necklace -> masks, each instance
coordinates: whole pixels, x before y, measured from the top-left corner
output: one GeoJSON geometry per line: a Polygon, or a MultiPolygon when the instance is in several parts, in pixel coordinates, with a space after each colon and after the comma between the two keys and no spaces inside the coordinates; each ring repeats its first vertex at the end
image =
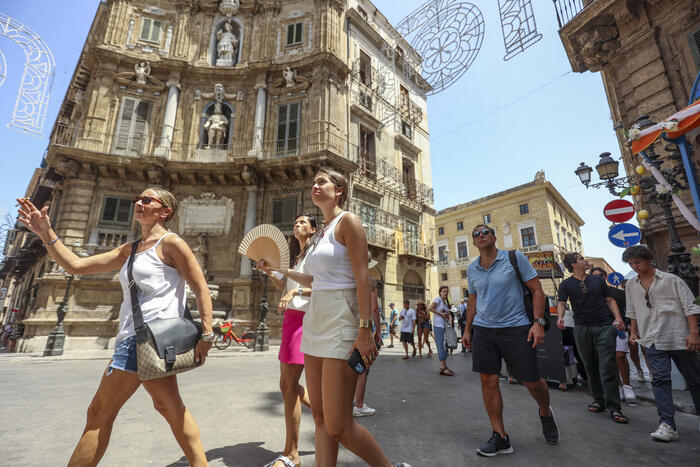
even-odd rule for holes
{"type": "Polygon", "coordinates": [[[341,210],[332,217],[327,221],[325,222],[324,226],[321,230],[320,238],[321,236],[322,238],[325,234],[332,221],[341,213],[344,212],[341,210]]]}

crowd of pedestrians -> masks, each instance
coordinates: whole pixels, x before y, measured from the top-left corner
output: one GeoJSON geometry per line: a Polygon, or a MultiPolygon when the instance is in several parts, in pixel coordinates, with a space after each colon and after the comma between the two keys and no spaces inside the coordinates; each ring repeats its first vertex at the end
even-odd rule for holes
{"type": "MultiPolygon", "coordinates": [[[[295,218],[292,263],[275,268],[262,258],[256,268],[270,276],[282,295],[277,311],[284,314],[279,360],[286,435],[284,450],[266,467],[292,467],[300,465],[299,434],[302,405],[311,409],[315,427],[315,465],[323,467],[336,465],[340,444],[372,466],[411,467],[405,463],[391,463],[375,438],[353,419],[376,413],[364,403],[368,375],[382,345],[377,283],[369,276],[370,261],[366,236],[359,217],[342,209],[348,194],[348,179],[332,169],[322,169],[315,175],[310,197],[323,214],[323,227],[312,214],[304,213],[295,218]],[[305,371],[306,387],[299,383],[305,371]]],[[[112,426],[122,406],[142,384],[167,422],[191,466],[208,465],[197,426],[180,397],[175,375],[142,382],[137,375],[137,339],[132,312],[130,289],[136,282],[144,323],[155,318],[182,317],[185,312],[185,281],[195,294],[202,322],[202,336],[196,347],[196,360],[203,365],[213,340],[211,299],[201,270],[189,246],[165,226],[178,209],[176,197],[161,188],[148,188],[135,199],[135,219],[141,227],[141,238],[101,254],[81,259],[62,243],[51,227],[47,208],[38,209],[26,198],[19,199],[19,221],[40,238],[54,260],[72,274],[118,271],[124,294],[115,351],[89,407],[85,429],[68,465],[97,465],[107,448],[112,426]],[[129,282],[127,272],[132,262],[134,280],[129,282]]],[[[621,399],[634,400],[627,356],[635,348],[637,373],[643,377],[637,351],[641,347],[650,371],[660,421],[650,437],[663,442],[677,440],[671,380],[671,361],[686,379],[696,410],[700,414],[700,373],[698,321],[700,309],[687,285],[679,277],[655,269],[650,250],[640,245],[626,249],[622,258],[637,273],[623,292],[606,284],[604,270],[593,270],[582,255],[570,252],[562,260],[571,275],[558,286],[557,325],[574,346],[592,398],[586,409],[594,413],[608,412],[614,423],[629,423],[621,408],[621,399]]],[[[523,384],[532,397],[532,417],[536,408],[545,442],[556,446],[559,440],[559,428],[550,402],[549,387],[540,374],[536,349],[545,340],[547,303],[537,273],[523,253],[496,248],[496,232],[487,225],[477,225],[472,231],[472,240],[480,255],[468,267],[468,296],[456,307],[451,306],[445,284],[430,304],[404,302],[400,311],[391,302],[388,329],[390,346],[397,337],[403,346],[403,359],[422,358],[424,345],[432,358],[431,338],[436,349],[439,376],[456,375],[447,365],[448,350],[455,348],[453,325],[456,317],[461,333],[462,355],[471,354],[472,371],[479,374],[484,407],[492,429],[491,437],[476,449],[477,454],[488,457],[514,452],[503,415],[503,400],[499,385],[504,362],[510,376],[523,384]]]]}

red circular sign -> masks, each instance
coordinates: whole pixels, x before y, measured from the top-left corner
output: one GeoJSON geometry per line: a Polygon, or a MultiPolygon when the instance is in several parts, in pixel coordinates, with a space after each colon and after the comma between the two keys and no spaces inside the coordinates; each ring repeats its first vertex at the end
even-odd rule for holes
{"type": "Polygon", "coordinates": [[[634,216],[635,210],[632,203],[623,199],[619,199],[607,203],[604,208],[604,214],[605,218],[613,222],[619,223],[628,221],[634,216]]]}

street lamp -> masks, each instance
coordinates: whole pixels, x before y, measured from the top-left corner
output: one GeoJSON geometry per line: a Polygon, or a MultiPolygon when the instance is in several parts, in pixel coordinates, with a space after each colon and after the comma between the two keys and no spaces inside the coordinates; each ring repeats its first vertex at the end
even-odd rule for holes
{"type": "Polygon", "coordinates": [[[269,310],[269,305],[267,301],[267,293],[268,277],[265,273],[264,278],[263,294],[258,307],[260,315],[260,319],[258,327],[256,331],[255,344],[255,351],[265,351],[269,350],[269,328],[266,323],[266,316],[269,310]]]}
{"type": "Polygon", "coordinates": [[[618,196],[622,193],[615,189],[625,187],[635,178],[633,177],[619,177],[619,162],[612,158],[610,152],[605,152],[600,155],[600,161],[595,167],[602,182],[591,184],[591,176],[593,169],[582,161],[575,171],[581,182],[587,188],[595,188],[606,187],[614,195],[618,196]]]}
{"type": "Polygon", "coordinates": [[[64,319],[67,312],[67,306],[69,298],[69,292],[74,276],[72,273],[68,278],[64,296],[57,310],[57,322],[55,326],[48,336],[43,356],[58,356],[63,354],[65,339],[65,332],[63,324],[64,319]]]}

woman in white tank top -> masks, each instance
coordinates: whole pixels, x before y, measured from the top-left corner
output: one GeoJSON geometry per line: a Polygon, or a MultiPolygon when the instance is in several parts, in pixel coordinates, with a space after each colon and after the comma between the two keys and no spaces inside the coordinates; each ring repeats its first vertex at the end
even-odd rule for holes
{"type": "Polygon", "coordinates": [[[377,442],[365,428],[355,423],[352,414],[353,400],[358,374],[346,363],[354,348],[358,350],[367,368],[372,364],[378,353],[371,327],[371,307],[368,268],[368,247],[366,234],[357,215],[341,210],[348,195],[347,178],[332,169],[322,169],[315,176],[312,191],[312,201],[323,213],[325,225],[312,239],[313,245],[306,258],[304,273],[280,268],[282,273],[312,290],[310,310],[304,316],[301,350],[305,355],[306,378],[312,412],[316,426],[315,449],[316,466],[323,467],[335,466],[337,462],[338,444],[342,444],[371,466],[390,467],[394,465],[405,466],[409,464],[391,464],[377,442]]]}
{"type": "MultiPolygon", "coordinates": [[[[96,465],[102,457],[107,447],[112,426],[121,407],[142,384],[153,400],[154,406],[165,417],[191,466],[208,466],[196,423],[180,397],[175,375],[143,382],[137,377],[136,344],[126,270],[126,264],[131,252],[132,242],[122,245],[111,251],[81,259],[61,242],[51,227],[47,207],[38,210],[28,198],[20,198],[19,220],[30,230],[39,236],[53,259],[70,274],[90,274],[118,270],[124,298],[121,306],[119,325],[114,354],[103,376],[99,387],[89,407],[85,429],[69,461],[69,465],[96,465]]],[[[139,298],[145,322],[157,317],[171,317],[182,316],[185,308],[185,280],[196,296],[204,333],[196,348],[196,358],[202,365],[212,344],[212,304],[205,278],[192,251],[184,241],[165,227],[165,223],[173,217],[177,209],[177,201],[171,193],[161,188],[149,188],[134,200],[134,218],[141,226],[141,239],[133,266],[133,276],[139,290],[139,298]]]]}

